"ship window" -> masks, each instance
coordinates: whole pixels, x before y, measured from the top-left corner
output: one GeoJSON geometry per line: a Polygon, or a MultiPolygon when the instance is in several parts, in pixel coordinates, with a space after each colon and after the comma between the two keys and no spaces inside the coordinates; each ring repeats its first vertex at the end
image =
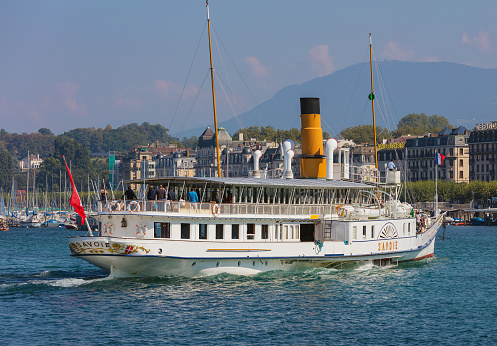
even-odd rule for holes
{"type": "Polygon", "coordinates": [[[170,223],[165,223],[155,222],[154,225],[154,238],[170,238],[170,223]]]}
{"type": "Polygon", "coordinates": [[[239,239],[239,224],[233,224],[232,227],[232,239],[239,239]]]}
{"type": "Polygon", "coordinates": [[[207,224],[199,224],[199,239],[207,239],[207,224]]]}
{"type": "Polygon", "coordinates": [[[405,237],[406,233],[406,225],[404,222],[403,227],[403,234],[405,237]]]}
{"type": "Polygon", "coordinates": [[[374,239],[375,238],[374,235],[375,226],[373,226],[375,225],[371,226],[371,238],[374,239]]]}
{"type": "Polygon", "coordinates": [[[363,239],[366,239],[367,235],[366,236],[367,231],[367,227],[365,224],[363,227],[363,239]]]}
{"type": "Polygon", "coordinates": [[[357,226],[353,226],[353,240],[357,240],[357,226]]]}
{"type": "Polygon", "coordinates": [[[408,226],[408,235],[410,235],[411,229],[411,223],[409,223],[408,226]]]}
{"type": "Polygon", "coordinates": [[[181,239],[190,239],[190,224],[188,223],[181,223],[181,239]]]}
{"type": "Polygon", "coordinates": [[[217,224],[216,227],[216,239],[224,239],[224,231],[223,224],[217,224]]]}
{"type": "Polygon", "coordinates": [[[269,237],[269,225],[262,225],[261,235],[261,239],[268,239],[269,237]]]}
{"type": "Polygon", "coordinates": [[[247,224],[247,239],[249,240],[253,240],[255,235],[255,224],[247,224]]]}
{"type": "Polygon", "coordinates": [[[286,225],[284,227],[284,231],[282,237],[282,238],[287,239],[288,239],[288,227],[290,226],[286,225]]]}

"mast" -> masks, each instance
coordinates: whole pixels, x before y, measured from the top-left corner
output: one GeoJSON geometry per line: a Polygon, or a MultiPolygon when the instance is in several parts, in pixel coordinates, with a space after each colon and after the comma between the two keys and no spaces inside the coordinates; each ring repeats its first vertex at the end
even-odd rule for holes
{"type": "Polygon", "coordinates": [[[369,34],[370,42],[370,60],[371,82],[371,93],[369,94],[369,98],[372,102],[373,127],[374,133],[374,141],[375,163],[375,167],[377,171],[378,169],[377,148],[377,138],[375,120],[375,114],[374,101],[375,95],[374,97],[373,80],[373,74],[372,53],[372,40],[371,33],[369,34]]]}
{"type": "Polygon", "coordinates": [[[221,163],[220,158],[219,139],[218,134],[217,115],[216,111],[215,92],[213,73],[213,64],[212,53],[211,38],[210,21],[209,12],[208,1],[206,1],[207,17],[208,30],[209,42],[210,67],[211,80],[212,90],[213,105],[214,119],[215,132],[216,144],[217,162],[218,176],[221,177],[221,163]]]}

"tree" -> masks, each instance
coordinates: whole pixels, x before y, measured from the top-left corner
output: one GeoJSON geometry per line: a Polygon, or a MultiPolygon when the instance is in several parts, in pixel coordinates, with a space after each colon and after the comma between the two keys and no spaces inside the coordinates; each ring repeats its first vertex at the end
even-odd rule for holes
{"type": "Polygon", "coordinates": [[[419,114],[411,113],[401,119],[398,124],[397,130],[394,131],[394,136],[397,137],[404,135],[422,135],[428,133],[438,133],[446,127],[452,128],[453,127],[448,121],[445,117],[437,115],[428,116],[424,113],[419,114]]]}
{"type": "MultiPolygon", "coordinates": [[[[356,143],[374,143],[374,134],[373,125],[358,125],[360,126],[350,127],[345,129],[340,133],[342,137],[346,138],[355,142],[356,143]]],[[[391,138],[391,134],[387,129],[378,126],[376,127],[377,139],[377,143],[383,138],[391,138]]]]}
{"type": "Polygon", "coordinates": [[[13,161],[11,154],[7,151],[6,150],[2,150],[1,152],[0,150],[0,186],[6,190],[8,190],[12,181],[14,164],[13,161]]]}
{"type": "Polygon", "coordinates": [[[41,128],[37,131],[41,134],[44,135],[53,135],[52,131],[50,129],[46,128],[41,128]]]}

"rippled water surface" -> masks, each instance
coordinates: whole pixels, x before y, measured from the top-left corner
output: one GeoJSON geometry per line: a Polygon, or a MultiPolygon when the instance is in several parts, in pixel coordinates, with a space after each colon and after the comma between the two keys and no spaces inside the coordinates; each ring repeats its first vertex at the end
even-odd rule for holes
{"type": "Polygon", "coordinates": [[[446,231],[449,240],[437,240],[434,258],[413,263],[389,267],[364,266],[346,271],[318,269],[289,273],[276,271],[248,277],[223,275],[194,279],[172,277],[140,279],[108,279],[103,271],[69,255],[66,237],[77,233],[53,229],[12,229],[8,232],[0,232],[0,337],[2,344],[158,344],[302,344],[325,345],[348,344],[396,345],[409,344],[497,344],[497,271],[494,261],[497,245],[497,227],[448,227],[446,231]]]}

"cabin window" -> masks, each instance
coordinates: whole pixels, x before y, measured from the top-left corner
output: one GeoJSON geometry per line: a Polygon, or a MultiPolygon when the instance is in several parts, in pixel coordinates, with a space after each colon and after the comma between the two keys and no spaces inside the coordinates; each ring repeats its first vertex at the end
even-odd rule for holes
{"type": "Polygon", "coordinates": [[[253,240],[255,236],[255,224],[247,224],[247,240],[253,240]]]}
{"type": "Polygon", "coordinates": [[[357,226],[353,226],[353,240],[357,240],[357,226]]]}
{"type": "Polygon", "coordinates": [[[371,238],[374,239],[375,238],[374,235],[375,226],[373,224],[371,227],[371,238]]]}
{"type": "Polygon", "coordinates": [[[278,240],[280,239],[280,228],[281,228],[280,224],[276,224],[275,227],[275,239],[278,240]]]}
{"type": "Polygon", "coordinates": [[[207,224],[199,224],[199,239],[207,239],[207,224]]]}
{"type": "Polygon", "coordinates": [[[367,234],[367,227],[365,224],[363,227],[363,239],[366,239],[367,235],[366,232],[367,234]]]}
{"type": "Polygon", "coordinates": [[[403,234],[405,237],[406,233],[406,225],[404,222],[403,227],[403,234]]]}
{"type": "Polygon", "coordinates": [[[190,224],[188,223],[181,223],[181,239],[190,239],[190,224]]]}
{"type": "Polygon", "coordinates": [[[262,225],[261,235],[261,239],[268,239],[269,237],[269,225],[262,225]]]}
{"type": "Polygon", "coordinates": [[[408,226],[408,235],[410,235],[411,229],[411,223],[409,223],[408,226]]]}
{"type": "Polygon", "coordinates": [[[154,225],[154,238],[170,238],[170,223],[165,223],[155,222],[154,225]]]}
{"type": "Polygon", "coordinates": [[[288,235],[288,230],[289,226],[287,225],[284,226],[284,231],[282,237],[282,238],[287,239],[288,239],[289,233],[288,235]]]}
{"type": "Polygon", "coordinates": [[[216,227],[216,239],[224,239],[224,225],[222,224],[217,224],[216,227]]]}
{"type": "Polygon", "coordinates": [[[239,239],[239,224],[233,224],[232,227],[232,234],[231,238],[234,239],[239,239]]]}

